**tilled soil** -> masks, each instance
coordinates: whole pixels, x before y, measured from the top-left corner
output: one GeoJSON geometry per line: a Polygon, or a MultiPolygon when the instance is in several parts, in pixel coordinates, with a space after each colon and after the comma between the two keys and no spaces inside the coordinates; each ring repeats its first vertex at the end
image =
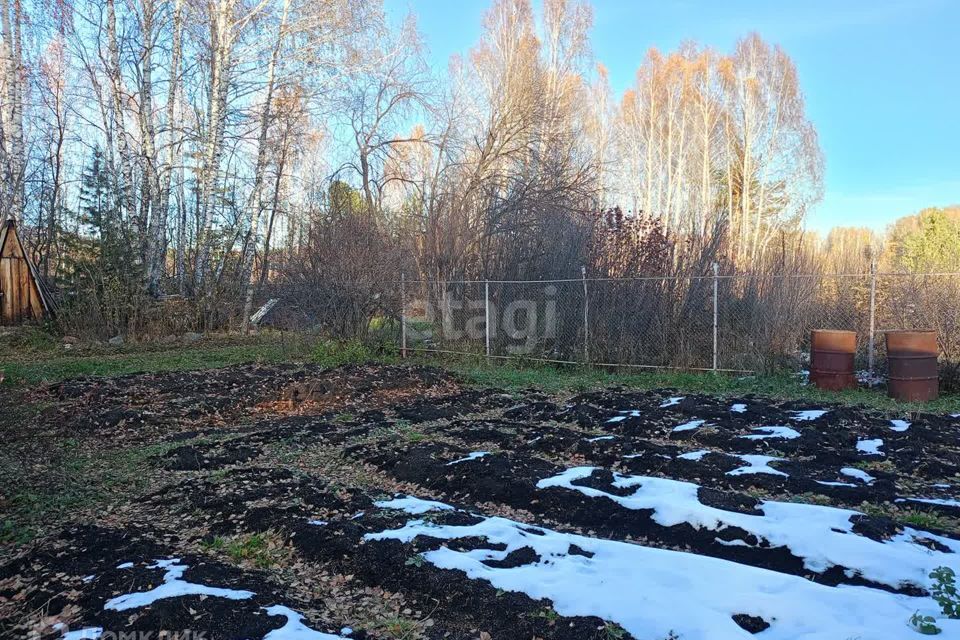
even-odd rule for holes
{"type": "MultiPolygon", "coordinates": [[[[862,408],[680,394],[669,390],[641,392],[615,388],[569,396],[470,388],[436,368],[368,365],[325,369],[288,366],[243,366],[211,371],[70,380],[37,392],[37,400],[51,404],[25,433],[72,439],[107,456],[127,448],[156,447],[142,473],[151,481],[103,511],[84,511],[13,553],[0,568],[0,630],[4,637],[61,638],[69,630],[102,628],[106,632],[187,630],[207,638],[258,638],[299,624],[324,634],[300,638],[614,639],[635,637],[600,616],[558,616],[550,600],[535,598],[424,560],[439,545],[457,552],[489,553],[488,541],[471,537],[438,540],[428,534],[405,541],[375,537],[420,518],[437,527],[468,527],[492,516],[551,530],[718,558],[831,586],[846,585],[917,597],[928,595],[927,584],[913,578],[895,581],[841,563],[815,567],[798,547],[777,544],[745,528],[665,519],[663,506],[638,502],[644,477],[675,480],[667,489],[692,492],[698,507],[763,518],[765,501],[812,503],[855,509],[849,534],[882,543],[906,538],[936,554],[950,554],[960,511],[960,418],[928,414],[893,417],[862,408]],[[456,508],[411,513],[376,505],[399,494],[440,501],[456,508]],[[188,591],[121,610],[112,605],[126,594],[179,589],[188,591]]],[[[482,563],[497,570],[550,562],[529,546],[482,563]]],[[[765,631],[772,622],[745,610],[731,619],[747,636],[765,631]]],[[[571,544],[566,554],[590,558],[593,553],[571,544]]]]}

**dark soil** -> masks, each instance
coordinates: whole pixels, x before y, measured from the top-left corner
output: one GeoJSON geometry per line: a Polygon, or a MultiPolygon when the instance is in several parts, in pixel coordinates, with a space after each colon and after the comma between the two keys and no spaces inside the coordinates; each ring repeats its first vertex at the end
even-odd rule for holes
{"type": "MultiPolygon", "coordinates": [[[[909,430],[893,432],[888,417],[866,409],[769,402],[755,396],[733,400],[691,395],[670,406],[660,406],[677,392],[610,389],[563,397],[468,388],[440,369],[396,366],[348,366],[332,370],[287,366],[242,366],[213,371],[77,379],[43,389],[36,398],[51,405],[26,431],[71,440],[109,460],[111,453],[154,447],[141,473],[149,482],[49,527],[46,534],[22,547],[7,546],[0,570],[0,637],[60,638],[53,625],[98,626],[114,632],[192,629],[212,638],[259,638],[287,622],[264,608],[281,604],[304,614],[304,624],[330,634],[351,626],[351,638],[589,640],[609,637],[603,619],[559,617],[548,600],[537,601],[429,564],[420,555],[443,544],[458,550],[490,549],[482,539],[435,540],[423,535],[404,545],[395,540],[367,541],[363,537],[420,518],[447,524],[472,524],[482,515],[498,515],[560,530],[713,556],[791,574],[829,585],[861,585],[919,595],[920,586],[905,584],[896,589],[870,583],[840,567],[813,573],[791,552],[734,527],[719,531],[657,524],[651,510],[630,510],[609,498],[587,496],[567,488],[538,488],[537,483],[573,467],[595,467],[576,485],[618,497],[631,496],[637,488],[617,485],[624,475],[655,476],[696,483],[699,502],[725,511],[762,516],[763,499],[815,502],[859,509],[852,533],[882,542],[902,532],[907,514],[913,527],[953,535],[957,507],[897,501],[912,497],[960,500],[960,419],[924,414],[909,416],[909,430]],[[249,600],[184,595],[124,613],[103,609],[109,598],[158,586],[165,572],[147,567],[158,559],[173,557],[189,567],[183,579],[210,586],[253,591],[249,600]],[[399,493],[447,502],[462,509],[412,516],[373,504],[399,493]],[[771,468],[789,475],[728,473],[747,464],[740,455],[772,455],[771,468]],[[763,426],[787,426],[801,434],[795,439],[746,439],[763,426]],[[883,439],[882,457],[857,450],[858,440],[883,439]],[[800,422],[792,412],[816,408],[829,409],[820,419],[800,422]],[[840,472],[855,467],[873,476],[870,484],[840,472]],[[673,431],[691,420],[705,420],[699,429],[673,431]],[[746,404],[745,412],[731,412],[733,403],[746,404]]],[[[547,561],[525,546],[488,565],[499,569],[547,561]]],[[[762,634],[771,622],[741,613],[733,621],[751,634],[762,634]]],[[[568,553],[590,557],[592,553],[573,546],[568,553]]],[[[934,540],[923,541],[933,550],[948,551],[934,540]]]]}

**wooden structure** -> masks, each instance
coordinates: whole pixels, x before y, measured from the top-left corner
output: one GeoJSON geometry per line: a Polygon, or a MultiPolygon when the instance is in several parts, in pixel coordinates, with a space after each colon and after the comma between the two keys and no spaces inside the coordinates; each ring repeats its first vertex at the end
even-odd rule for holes
{"type": "Polygon", "coordinates": [[[30,321],[39,321],[53,315],[52,300],[20,239],[13,218],[8,218],[0,224],[0,325],[17,325],[30,321]]]}

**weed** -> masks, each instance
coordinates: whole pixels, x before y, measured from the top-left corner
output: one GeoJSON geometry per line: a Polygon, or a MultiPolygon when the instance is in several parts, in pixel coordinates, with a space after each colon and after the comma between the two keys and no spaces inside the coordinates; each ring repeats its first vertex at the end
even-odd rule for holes
{"type": "Polygon", "coordinates": [[[548,607],[544,607],[537,612],[535,616],[545,620],[550,626],[554,625],[561,618],[560,614],[556,612],[553,608],[548,607]]]}
{"type": "Polygon", "coordinates": [[[237,564],[251,564],[258,568],[268,568],[285,564],[290,558],[291,553],[282,536],[273,530],[262,533],[243,535],[227,538],[217,536],[211,540],[202,542],[201,547],[206,550],[225,553],[229,557],[237,564]]]}
{"type": "Polygon", "coordinates": [[[425,558],[422,554],[418,554],[406,559],[405,566],[414,566],[420,568],[424,566],[426,562],[425,558]]]}
{"type": "Polygon", "coordinates": [[[376,359],[377,353],[363,342],[358,340],[348,341],[322,341],[314,349],[311,355],[311,361],[324,367],[332,368],[346,364],[367,362],[376,359]]]}
{"type": "Polygon", "coordinates": [[[944,566],[940,566],[928,575],[933,581],[931,588],[932,595],[934,599],[940,605],[942,613],[949,618],[954,619],[960,619],[960,595],[958,595],[955,572],[951,568],[944,566]]]}
{"type": "Polygon", "coordinates": [[[922,616],[919,612],[915,612],[909,619],[909,623],[918,633],[925,635],[935,635],[940,634],[942,630],[935,624],[935,619],[931,616],[922,616]]]}
{"type": "Polygon", "coordinates": [[[378,630],[397,640],[410,640],[417,636],[420,629],[420,625],[417,621],[404,618],[399,617],[381,620],[374,625],[378,630]]]}
{"type": "Polygon", "coordinates": [[[619,624],[607,622],[602,629],[602,640],[621,640],[626,637],[626,630],[622,628],[619,624]]]}

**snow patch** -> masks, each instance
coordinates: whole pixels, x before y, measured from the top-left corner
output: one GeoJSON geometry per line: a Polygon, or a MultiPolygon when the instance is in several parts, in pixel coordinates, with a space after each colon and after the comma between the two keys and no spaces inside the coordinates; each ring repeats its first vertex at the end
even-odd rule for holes
{"type": "Polygon", "coordinates": [[[665,408],[675,406],[680,404],[686,397],[670,397],[659,405],[660,408],[665,408]]]}
{"type": "Polygon", "coordinates": [[[880,449],[883,445],[883,440],[878,438],[879,439],[859,440],[856,446],[857,450],[866,455],[874,455],[885,456],[885,453],[881,452],[880,449]]]}
{"type": "MultiPolygon", "coordinates": [[[[468,578],[484,580],[496,588],[550,601],[561,616],[595,616],[618,624],[637,638],[663,638],[673,631],[685,640],[741,640],[752,637],[731,618],[738,613],[763,617],[771,626],[761,634],[768,640],[880,638],[887,640],[915,640],[917,634],[904,623],[916,611],[936,608],[932,599],[899,595],[864,587],[830,587],[796,576],[699,555],[565,533],[491,516],[473,525],[440,525],[414,520],[399,529],[367,534],[365,541],[396,540],[407,543],[420,535],[439,540],[478,538],[485,540],[478,548],[461,552],[444,545],[423,554],[424,560],[441,569],[463,571],[468,578]],[[503,560],[511,553],[524,548],[531,548],[540,560],[517,566],[493,568],[484,562],[503,560]],[[569,553],[574,544],[591,556],[569,553]]],[[[960,621],[937,620],[948,638],[960,631],[960,621]]]]}
{"type": "Polygon", "coordinates": [[[385,501],[379,501],[374,503],[378,508],[399,510],[410,514],[417,515],[432,511],[455,510],[452,506],[436,501],[420,499],[415,497],[408,496],[385,501]]]}
{"type": "Polygon", "coordinates": [[[747,463],[747,466],[739,467],[727,472],[726,475],[736,476],[741,475],[762,473],[787,477],[789,474],[778,470],[768,466],[770,462],[783,460],[783,458],[762,455],[736,454],[731,454],[747,463]]]}
{"type": "Polygon", "coordinates": [[[262,640],[341,640],[343,636],[325,633],[314,630],[303,624],[303,615],[285,606],[275,605],[265,609],[269,616],[285,616],[288,620],[283,626],[268,633],[262,640]]]}
{"type": "Polygon", "coordinates": [[[747,405],[743,403],[738,403],[732,405],[729,410],[734,413],[745,413],[747,410],[747,405]]]}
{"type": "Polygon", "coordinates": [[[872,484],[875,480],[875,478],[866,472],[860,469],[852,467],[844,467],[846,468],[841,468],[840,473],[846,476],[858,479],[867,484],[872,484]]]}
{"type": "Polygon", "coordinates": [[[61,640],[97,640],[102,637],[104,630],[102,627],[90,627],[72,631],[65,631],[65,625],[59,624],[61,626],[54,625],[55,629],[63,632],[61,640]]]}
{"type": "Polygon", "coordinates": [[[689,452],[676,456],[680,459],[698,461],[711,452],[710,450],[699,450],[697,451],[689,452]]]}
{"type": "Polygon", "coordinates": [[[652,519],[661,526],[669,527],[685,523],[695,528],[718,532],[731,527],[740,528],[772,547],[785,547],[802,560],[806,569],[820,573],[834,566],[846,567],[873,581],[895,587],[907,582],[925,586],[930,570],[945,565],[960,571],[960,541],[908,528],[891,540],[880,542],[854,533],[851,518],[861,515],[858,511],[809,504],[769,501],[762,501],[757,506],[763,515],[751,515],[719,509],[701,503],[698,496],[699,486],[692,483],[655,477],[614,475],[613,487],[620,489],[636,487],[634,494],[625,496],[573,483],[591,476],[596,467],[574,467],[556,476],[539,481],[538,488],[558,487],[576,491],[588,497],[608,499],[629,510],[653,510],[652,519]],[[950,549],[952,553],[936,552],[915,543],[914,538],[934,540],[950,549]]]}
{"type": "Polygon", "coordinates": [[[486,451],[479,451],[477,452],[473,452],[469,454],[465,457],[449,462],[448,462],[446,466],[450,466],[473,460],[481,458],[490,454],[486,451]]]}
{"type": "Polygon", "coordinates": [[[605,436],[601,436],[589,438],[584,438],[585,441],[591,443],[595,442],[608,440],[612,440],[617,437],[613,435],[607,435],[605,436]]]}
{"type": "Polygon", "coordinates": [[[749,435],[741,435],[739,438],[751,440],[777,439],[784,439],[789,440],[798,438],[802,435],[798,431],[786,426],[765,426],[763,427],[755,427],[751,429],[757,433],[749,435]]]}
{"type": "Polygon", "coordinates": [[[116,566],[116,569],[129,569],[134,567],[134,563],[132,562],[125,562],[116,566]]]}
{"type": "Polygon", "coordinates": [[[636,409],[632,409],[630,410],[620,410],[619,413],[623,415],[621,415],[611,418],[606,421],[608,423],[615,423],[623,421],[629,418],[637,418],[641,416],[641,411],[636,409]]]}
{"type": "Polygon", "coordinates": [[[819,418],[828,413],[828,410],[815,409],[811,410],[792,411],[791,419],[798,421],[811,421],[819,418]]]}
{"type": "Polygon", "coordinates": [[[147,606],[159,600],[169,598],[196,595],[219,597],[234,600],[239,600],[251,598],[255,594],[249,591],[212,587],[183,580],[183,576],[188,566],[181,564],[178,558],[158,560],[147,568],[166,570],[162,584],[148,591],[126,594],[109,599],[103,608],[120,611],[147,606]]]}
{"type": "Polygon", "coordinates": [[[944,506],[960,508],[960,501],[952,499],[930,498],[903,498],[895,500],[898,502],[904,502],[906,501],[941,506],[944,506]]]}
{"type": "Polygon", "coordinates": [[[674,432],[681,432],[685,431],[694,430],[705,424],[706,420],[693,420],[683,424],[676,427],[671,430],[674,432]]]}
{"type": "Polygon", "coordinates": [[[312,520],[308,520],[308,524],[315,526],[326,526],[328,523],[328,521],[315,519],[310,519],[312,520]]]}
{"type": "Polygon", "coordinates": [[[898,432],[903,432],[907,431],[911,427],[911,423],[904,420],[897,419],[893,420],[890,420],[891,426],[891,430],[898,432]]]}

